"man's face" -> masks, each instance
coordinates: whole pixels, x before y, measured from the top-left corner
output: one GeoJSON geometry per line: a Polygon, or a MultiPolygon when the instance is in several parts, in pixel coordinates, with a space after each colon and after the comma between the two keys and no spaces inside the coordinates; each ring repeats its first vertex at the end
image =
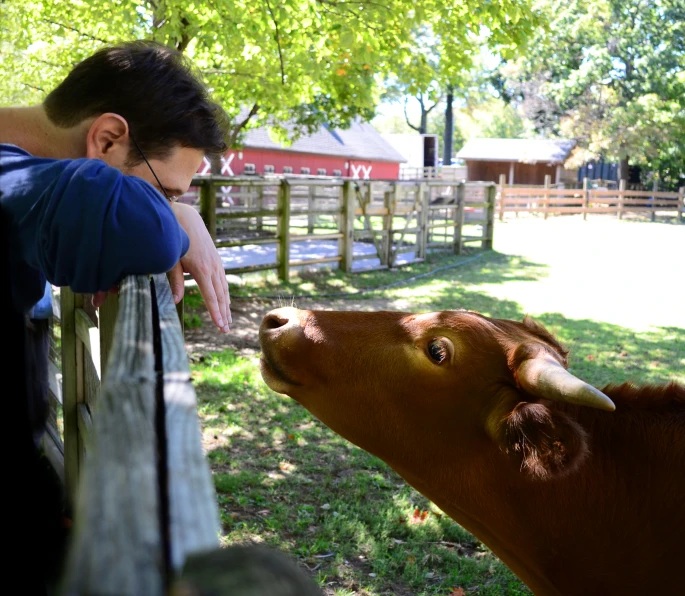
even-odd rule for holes
{"type": "MultiPolygon", "coordinates": [[[[154,171],[168,196],[182,196],[189,189],[192,179],[197,172],[204,158],[204,152],[199,149],[177,146],[164,158],[148,158],[150,165],[154,171]]],[[[133,167],[121,167],[123,173],[141,178],[147,181],[165,195],[145,161],[141,162],[133,167]]]]}

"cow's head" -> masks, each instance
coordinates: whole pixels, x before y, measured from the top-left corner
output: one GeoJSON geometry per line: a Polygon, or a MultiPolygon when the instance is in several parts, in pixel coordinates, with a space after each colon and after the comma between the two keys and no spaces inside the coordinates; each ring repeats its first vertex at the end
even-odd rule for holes
{"type": "Polygon", "coordinates": [[[495,448],[516,466],[536,478],[546,478],[572,471],[587,453],[587,435],[573,417],[578,405],[612,411],[615,406],[607,396],[566,371],[566,352],[548,332],[527,318],[522,323],[488,318],[470,311],[448,311],[429,313],[307,311],[284,307],[267,313],[260,328],[262,377],[271,388],[294,398],[334,431],[400,469],[420,444],[426,458],[455,457],[455,451],[466,457],[476,457],[495,448]]]}

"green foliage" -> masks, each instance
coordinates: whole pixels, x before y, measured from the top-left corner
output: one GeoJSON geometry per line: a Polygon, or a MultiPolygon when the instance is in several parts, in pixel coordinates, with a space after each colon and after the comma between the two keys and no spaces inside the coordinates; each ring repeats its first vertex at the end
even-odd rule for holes
{"type": "Polygon", "coordinates": [[[256,113],[249,125],[294,120],[299,127],[290,136],[325,123],[345,127],[356,117],[370,118],[376,105],[381,81],[390,74],[411,85],[419,84],[429,59],[419,50],[412,32],[423,30],[430,39],[430,53],[440,57],[439,75],[453,78],[469,64],[469,56],[485,38],[507,56],[517,50],[523,43],[533,21],[527,0],[452,0],[446,3],[404,0],[347,2],[343,0],[263,0],[257,3],[238,0],[82,0],[67,3],[56,0],[6,0],[0,4],[0,77],[4,82],[0,94],[0,105],[24,105],[40,102],[44,96],[67,73],[71,66],[104,44],[135,38],[152,38],[183,50],[198,66],[214,93],[235,121],[234,136],[240,133],[246,110],[254,109],[256,113]]]}
{"type": "Polygon", "coordinates": [[[650,168],[663,169],[664,175],[672,178],[685,171],[680,148],[685,140],[685,53],[681,42],[685,33],[685,4],[680,0],[642,0],[630,2],[619,0],[573,0],[561,4],[552,0],[540,0],[540,6],[549,19],[549,28],[539,31],[530,42],[527,55],[507,65],[504,71],[509,92],[523,103],[526,112],[536,123],[540,131],[579,140],[572,166],[591,158],[627,160],[650,168]]]}

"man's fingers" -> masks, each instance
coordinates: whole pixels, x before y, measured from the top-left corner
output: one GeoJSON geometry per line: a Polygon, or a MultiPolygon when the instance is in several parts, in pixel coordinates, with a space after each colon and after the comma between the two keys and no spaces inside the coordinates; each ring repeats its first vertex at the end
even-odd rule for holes
{"type": "Polygon", "coordinates": [[[118,294],[119,290],[119,285],[117,284],[111,288],[107,291],[101,291],[96,293],[92,295],[91,302],[94,307],[98,308],[102,306],[106,300],[108,294],[118,294]]]}
{"type": "Polygon", "coordinates": [[[179,261],[167,274],[168,279],[174,302],[176,305],[180,302],[184,295],[185,286],[184,281],[184,276],[183,267],[179,261]]]}
{"type": "Polygon", "coordinates": [[[225,334],[229,331],[228,327],[232,322],[232,318],[230,308],[230,297],[228,285],[224,268],[221,258],[217,252],[216,267],[216,271],[213,277],[213,281],[218,302],[222,313],[223,319],[226,324],[226,328],[222,330],[225,334]]]}
{"type": "Polygon", "coordinates": [[[99,308],[105,302],[108,292],[98,292],[93,294],[91,300],[92,304],[95,308],[99,308]]]}
{"type": "Polygon", "coordinates": [[[199,289],[211,318],[216,326],[225,333],[227,332],[228,326],[218,302],[217,295],[213,284],[210,279],[209,281],[203,277],[201,280],[197,280],[199,289]]]}
{"type": "Polygon", "coordinates": [[[219,273],[214,279],[214,288],[217,299],[219,309],[222,314],[222,319],[225,324],[220,330],[227,334],[230,330],[229,326],[232,322],[232,318],[230,310],[230,298],[225,274],[222,268],[220,275],[219,273]]]}

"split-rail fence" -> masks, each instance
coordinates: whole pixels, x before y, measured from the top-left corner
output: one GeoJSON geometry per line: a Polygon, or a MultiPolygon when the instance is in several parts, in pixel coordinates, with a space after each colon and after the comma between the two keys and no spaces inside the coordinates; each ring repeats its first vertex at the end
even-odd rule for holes
{"type": "Polygon", "coordinates": [[[647,215],[654,222],[657,217],[674,219],[681,224],[685,217],[685,187],[681,187],[678,192],[666,192],[654,190],[627,190],[625,180],[621,180],[617,189],[590,188],[586,181],[583,188],[575,189],[567,189],[548,187],[509,187],[501,181],[498,187],[497,210],[499,220],[503,220],[506,214],[528,213],[541,215],[546,219],[551,215],[574,214],[582,214],[585,220],[589,214],[612,214],[620,219],[629,214],[647,215]]]}

